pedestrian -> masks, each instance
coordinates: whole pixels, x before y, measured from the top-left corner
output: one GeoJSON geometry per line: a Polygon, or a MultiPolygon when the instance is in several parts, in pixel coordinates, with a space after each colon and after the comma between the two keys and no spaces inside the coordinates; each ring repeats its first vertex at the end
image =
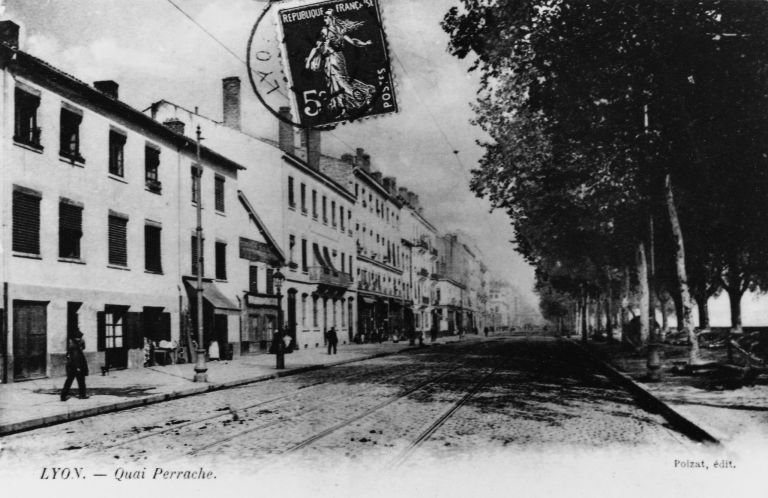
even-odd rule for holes
{"type": "Polygon", "coordinates": [[[327,345],[328,349],[328,354],[337,354],[338,337],[334,327],[331,328],[326,334],[327,345]]]}
{"type": "Polygon", "coordinates": [[[488,337],[489,330],[487,326],[485,327],[484,328],[484,333],[485,337],[488,337]]]}
{"type": "Polygon", "coordinates": [[[284,329],[283,334],[283,341],[285,353],[291,353],[293,349],[292,347],[293,345],[293,339],[290,333],[288,328],[287,325],[284,329]]]}
{"type": "Polygon", "coordinates": [[[67,400],[70,388],[74,379],[77,379],[78,389],[80,399],[87,399],[85,378],[88,374],[88,366],[83,352],[85,345],[82,332],[78,331],[75,336],[68,339],[68,343],[66,357],[66,371],[67,377],[60,395],[61,402],[67,400]]]}

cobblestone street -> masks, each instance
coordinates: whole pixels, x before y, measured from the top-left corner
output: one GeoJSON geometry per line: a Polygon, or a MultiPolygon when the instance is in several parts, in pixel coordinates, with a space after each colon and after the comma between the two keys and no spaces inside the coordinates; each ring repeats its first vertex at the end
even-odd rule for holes
{"type": "Polygon", "coordinates": [[[302,463],[317,468],[342,462],[374,461],[388,468],[445,458],[456,458],[479,451],[518,451],[529,448],[596,448],[638,446],[679,449],[692,448],[694,443],[665,425],[665,420],[638,407],[630,395],[598,373],[573,345],[548,338],[514,338],[483,342],[459,343],[334,367],[286,378],[186,398],[4,437],[0,461],[32,461],[45,454],[47,460],[66,461],[114,460],[122,465],[148,465],[158,462],[182,462],[201,457],[206,463],[245,459],[259,471],[278,465],[302,463]]]}

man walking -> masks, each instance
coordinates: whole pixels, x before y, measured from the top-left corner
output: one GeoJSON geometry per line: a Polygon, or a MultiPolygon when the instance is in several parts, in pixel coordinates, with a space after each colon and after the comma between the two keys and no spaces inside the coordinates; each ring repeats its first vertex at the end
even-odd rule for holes
{"type": "Polygon", "coordinates": [[[67,377],[60,396],[61,401],[67,401],[70,388],[74,379],[77,379],[79,395],[79,399],[87,399],[86,390],[85,378],[88,374],[88,366],[83,351],[85,344],[82,333],[78,331],[76,335],[68,340],[68,344],[66,358],[66,371],[67,377]]]}
{"type": "Polygon", "coordinates": [[[328,349],[328,354],[337,354],[337,349],[338,339],[337,334],[335,330],[335,327],[331,327],[326,334],[327,345],[328,349]]]}

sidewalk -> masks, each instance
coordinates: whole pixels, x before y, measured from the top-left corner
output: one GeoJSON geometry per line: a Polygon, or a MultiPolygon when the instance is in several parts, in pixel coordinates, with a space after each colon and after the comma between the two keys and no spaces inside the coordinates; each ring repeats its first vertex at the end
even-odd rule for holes
{"type": "MultiPolygon", "coordinates": [[[[652,395],[666,404],[681,415],[726,445],[758,445],[765,446],[768,442],[768,379],[760,376],[753,385],[743,385],[737,372],[725,370],[707,370],[689,374],[684,373],[674,365],[687,361],[688,346],[663,345],[660,353],[662,362],[662,381],[650,382],[647,378],[646,354],[635,352],[622,346],[618,340],[611,343],[591,341],[585,346],[595,355],[629,377],[652,395]]],[[[722,356],[721,351],[702,349],[701,354],[703,360],[714,360],[722,356]]],[[[583,345],[577,337],[571,338],[583,345]]]]}
{"type": "MultiPolygon", "coordinates": [[[[328,355],[325,348],[299,350],[285,356],[286,369],[277,371],[275,356],[270,354],[245,355],[231,361],[215,361],[207,363],[209,383],[193,383],[194,363],[112,371],[105,376],[92,374],[86,378],[89,399],[77,399],[77,381],[73,383],[69,400],[62,402],[59,397],[65,378],[59,377],[0,385],[0,436],[53,424],[178,398],[299,373],[306,371],[393,354],[415,348],[406,341],[397,343],[339,345],[337,355],[328,355]]],[[[458,336],[439,338],[433,345],[459,341],[458,336]]],[[[481,336],[465,336],[462,341],[476,340],[481,336]]]]}

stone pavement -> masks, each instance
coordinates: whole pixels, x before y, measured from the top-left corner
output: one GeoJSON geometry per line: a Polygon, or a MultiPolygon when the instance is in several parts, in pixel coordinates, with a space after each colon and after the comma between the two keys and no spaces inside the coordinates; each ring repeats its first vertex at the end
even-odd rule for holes
{"type": "MultiPolygon", "coordinates": [[[[687,358],[687,346],[663,345],[661,350],[662,364],[662,379],[658,382],[650,382],[647,377],[646,354],[633,352],[616,341],[610,344],[603,342],[589,342],[586,347],[597,356],[628,376],[655,397],[729,447],[749,446],[768,448],[768,378],[761,376],[751,385],[743,385],[738,371],[723,369],[703,371],[693,374],[680,372],[674,365],[684,363],[687,358]]],[[[721,355],[719,351],[702,349],[701,356],[706,361],[718,359],[721,355]]]]}
{"type": "MultiPolygon", "coordinates": [[[[325,348],[304,349],[285,355],[285,370],[276,370],[275,356],[270,354],[244,355],[235,360],[208,362],[208,383],[193,382],[194,368],[193,363],[111,371],[105,376],[92,374],[86,378],[89,399],[77,399],[76,380],[73,384],[69,400],[62,402],[59,397],[65,378],[58,377],[0,385],[0,436],[44,426],[207,392],[299,373],[310,370],[397,353],[413,348],[408,342],[388,343],[339,345],[337,355],[328,355],[325,348]]],[[[441,337],[433,345],[459,341],[459,336],[441,337]]],[[[478,340],[480,336],[464,336],[463,341],[478,340]]]]}

